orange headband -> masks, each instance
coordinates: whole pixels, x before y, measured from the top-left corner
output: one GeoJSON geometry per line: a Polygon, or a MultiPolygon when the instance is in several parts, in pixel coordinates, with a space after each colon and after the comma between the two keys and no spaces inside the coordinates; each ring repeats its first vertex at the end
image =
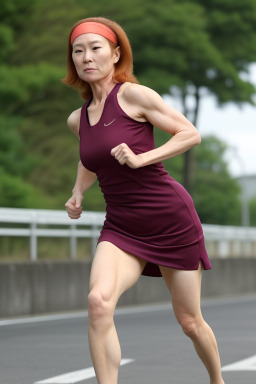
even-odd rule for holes
{"type": "Polygon", "coordinates": [[[118,43],[117,37],[116,35],[110,28],[103,24],[96,22],[85,22],[80,24],[73,30],[73,31],[71,35],[71,45],[72,45],[75,39],[79,36],[83,34],[90,33],[94,33],[102,36],[106,38],[112,42],[117,45],[118,43]]]}

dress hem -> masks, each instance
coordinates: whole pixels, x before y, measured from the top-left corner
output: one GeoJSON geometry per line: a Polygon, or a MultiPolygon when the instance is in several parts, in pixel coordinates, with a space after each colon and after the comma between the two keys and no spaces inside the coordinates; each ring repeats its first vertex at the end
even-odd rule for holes
{"type": "Polygon", "coordinates": [[[149,260],[142,256],[134,253],[130,247],[125,247],[122,245],[120,246],[119,242],[114,239],[106,239],[105,240],[103,236],[100,236],[99,241],[98,239],[97,245],[101,242],[105,241],[110,243],[114,245],[118,248],[123,251],[131,254],[131,255],[147,261],[147,263],[144,268],[141,274],[142,275],[150,277],[162,277],[162,275],[159,266],[162,266],[168,268],[172,268],[172,269],[188,271],[198,270],[200,263],[201,261],[202,263],[204,271],[205,270],[209,270],[213,268],[209,262],[210,266],[206,266],[204,261],[202,257],[200,255],[200,258],[196,267],[188,269],[189,268],[181,268],[183,267],[178,268],[175,266],[170,265],[171,261],[168,266],[162,263],[158,264],[154,262],[149,260]]]}

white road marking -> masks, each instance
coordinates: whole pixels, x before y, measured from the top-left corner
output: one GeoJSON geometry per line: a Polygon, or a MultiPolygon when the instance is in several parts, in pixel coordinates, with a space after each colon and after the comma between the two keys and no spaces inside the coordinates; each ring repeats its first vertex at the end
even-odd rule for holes
{"type": "Polygon", "coordinates": [[[232,364],[227,365],[222,368],[222,371],[256,371],[256,355],[253,356],[249,358],[245,359],[244,359],[232,364]]]}
{"type": "MultiPolygon", "coordinates": [[[[53,314],[38,316],[29,316],[21,318],[15,318],[0,320],[0,326],[8,326],[13,325],[26,324],[49,321],[62,320],[74,319],[79,318],[88,318],[88,311],[76,311],[78,312],[66,313],[53,314]]],[[[168,311],[173,310],[170,301],[169,303],[153,304],[149,305],[147,304],[128,307],[118,308],[115,311],[115,316],[123,315],[128,314],[143,313],[159,311],[163,310],[168,311]]],[[[245,302],[256,302],[256,297],[255,293],[250,295],[245,295],[240,297],[214,298],[216,299],[211,298],[202,300],[202,307],[209,307],[222,305],[235,304],[245,302]]]]}
{"type": "MultiPolygon", "coordinates": [[[[95,372],[93,367],[89,368],[71,372],[57,376],[44,380],[37,382],[33,384],[74,384],[91,378],[95,377],[95,372]]],[[[134,361],[134,359],[122,359],[121,362],[121,366],[124,365],[128,364],[134,361]]]]}
{"type": "MultiPolygon", "coordinates": [[[[69,313],[50,315],[35,316],[27,317],[23,318],[13,319],[0,320],[0,327],[3,326],[15,325],[42,322],[48,321],[63,320],[73,319],[80,318],[88,318],[88,311],[80,311],[73,313],[69,313]]],[[[115,316],[129,314],[142,313],[158,311],[163,310],[171,310],[172,308],[170,303],[166,304],[144,305],[125,308],[117,308],[115,311],[115,316]]]]}
{"type": "Polygon", "coordinates": [[[81,311],[83,312],[70,313],[51,315],[33,316],[22,318],[15,319],[0,320],[0,327],[3,326],[13,325],[26,324],[41,322],[59,320],[73,319],[80,318],[84,318],[88,317],[88,312],[86,311],[81,311]]]}

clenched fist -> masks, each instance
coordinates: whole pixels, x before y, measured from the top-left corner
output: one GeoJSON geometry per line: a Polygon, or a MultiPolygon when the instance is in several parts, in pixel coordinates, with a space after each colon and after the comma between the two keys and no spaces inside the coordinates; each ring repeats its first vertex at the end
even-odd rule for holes
{"type": "Polygon", "coordinates": [[[123,143],[122,143],[112,149],[111,151],[111,155],[115,157],[116,160],[122,165],[126,164],[131,168],[138,168],[142,166],[142,160],[140,154],[136,155],[128,146],[127,144],[123,143]]]}
{"type": "Polygon", "coordinates": [[[80,193],[73,193],[72,197],[69,199],[65,205],[68,215],[71,219],[77,219],[81,217],[82,212],[82,208],[81,204],[83,199],[83,195],[80,193]]]}

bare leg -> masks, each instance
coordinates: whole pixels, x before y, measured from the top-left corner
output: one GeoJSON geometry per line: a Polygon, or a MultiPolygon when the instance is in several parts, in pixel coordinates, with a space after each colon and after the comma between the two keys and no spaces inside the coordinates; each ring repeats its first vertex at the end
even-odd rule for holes
{"type": "Polygon", "coordinates": [[[97,247],[91,270],[90,283],[90,292],[88,298],[88,309],[89,315],[88,334],[90,351],[98,383],[99,384],[117,384],[118,376],[118,371],[121,359],[121,350],[113,319],[115,307],[120,296],[124,292],[137,282],[146,263],[146,261],[137,258],[121,250],[114,245],[106,241],[102,241],[97,247]]]}
{"type": "Polygon", "coordinates": [[[201,285],[202,271],[201,267],[196,271],[184,271],[172,269],[173,268],[160,267],[163,276],[167,286],[172,295],[172,302],[174,311],[177,319],[186,335],[191,338],[197,353],[204,364],[209,374],[210,380],[210,384],[224,384],[224,383],[221,373],[221,367],[219,354],[215,337],[210,327],[203,319],[200,307],[201,285]]]}

